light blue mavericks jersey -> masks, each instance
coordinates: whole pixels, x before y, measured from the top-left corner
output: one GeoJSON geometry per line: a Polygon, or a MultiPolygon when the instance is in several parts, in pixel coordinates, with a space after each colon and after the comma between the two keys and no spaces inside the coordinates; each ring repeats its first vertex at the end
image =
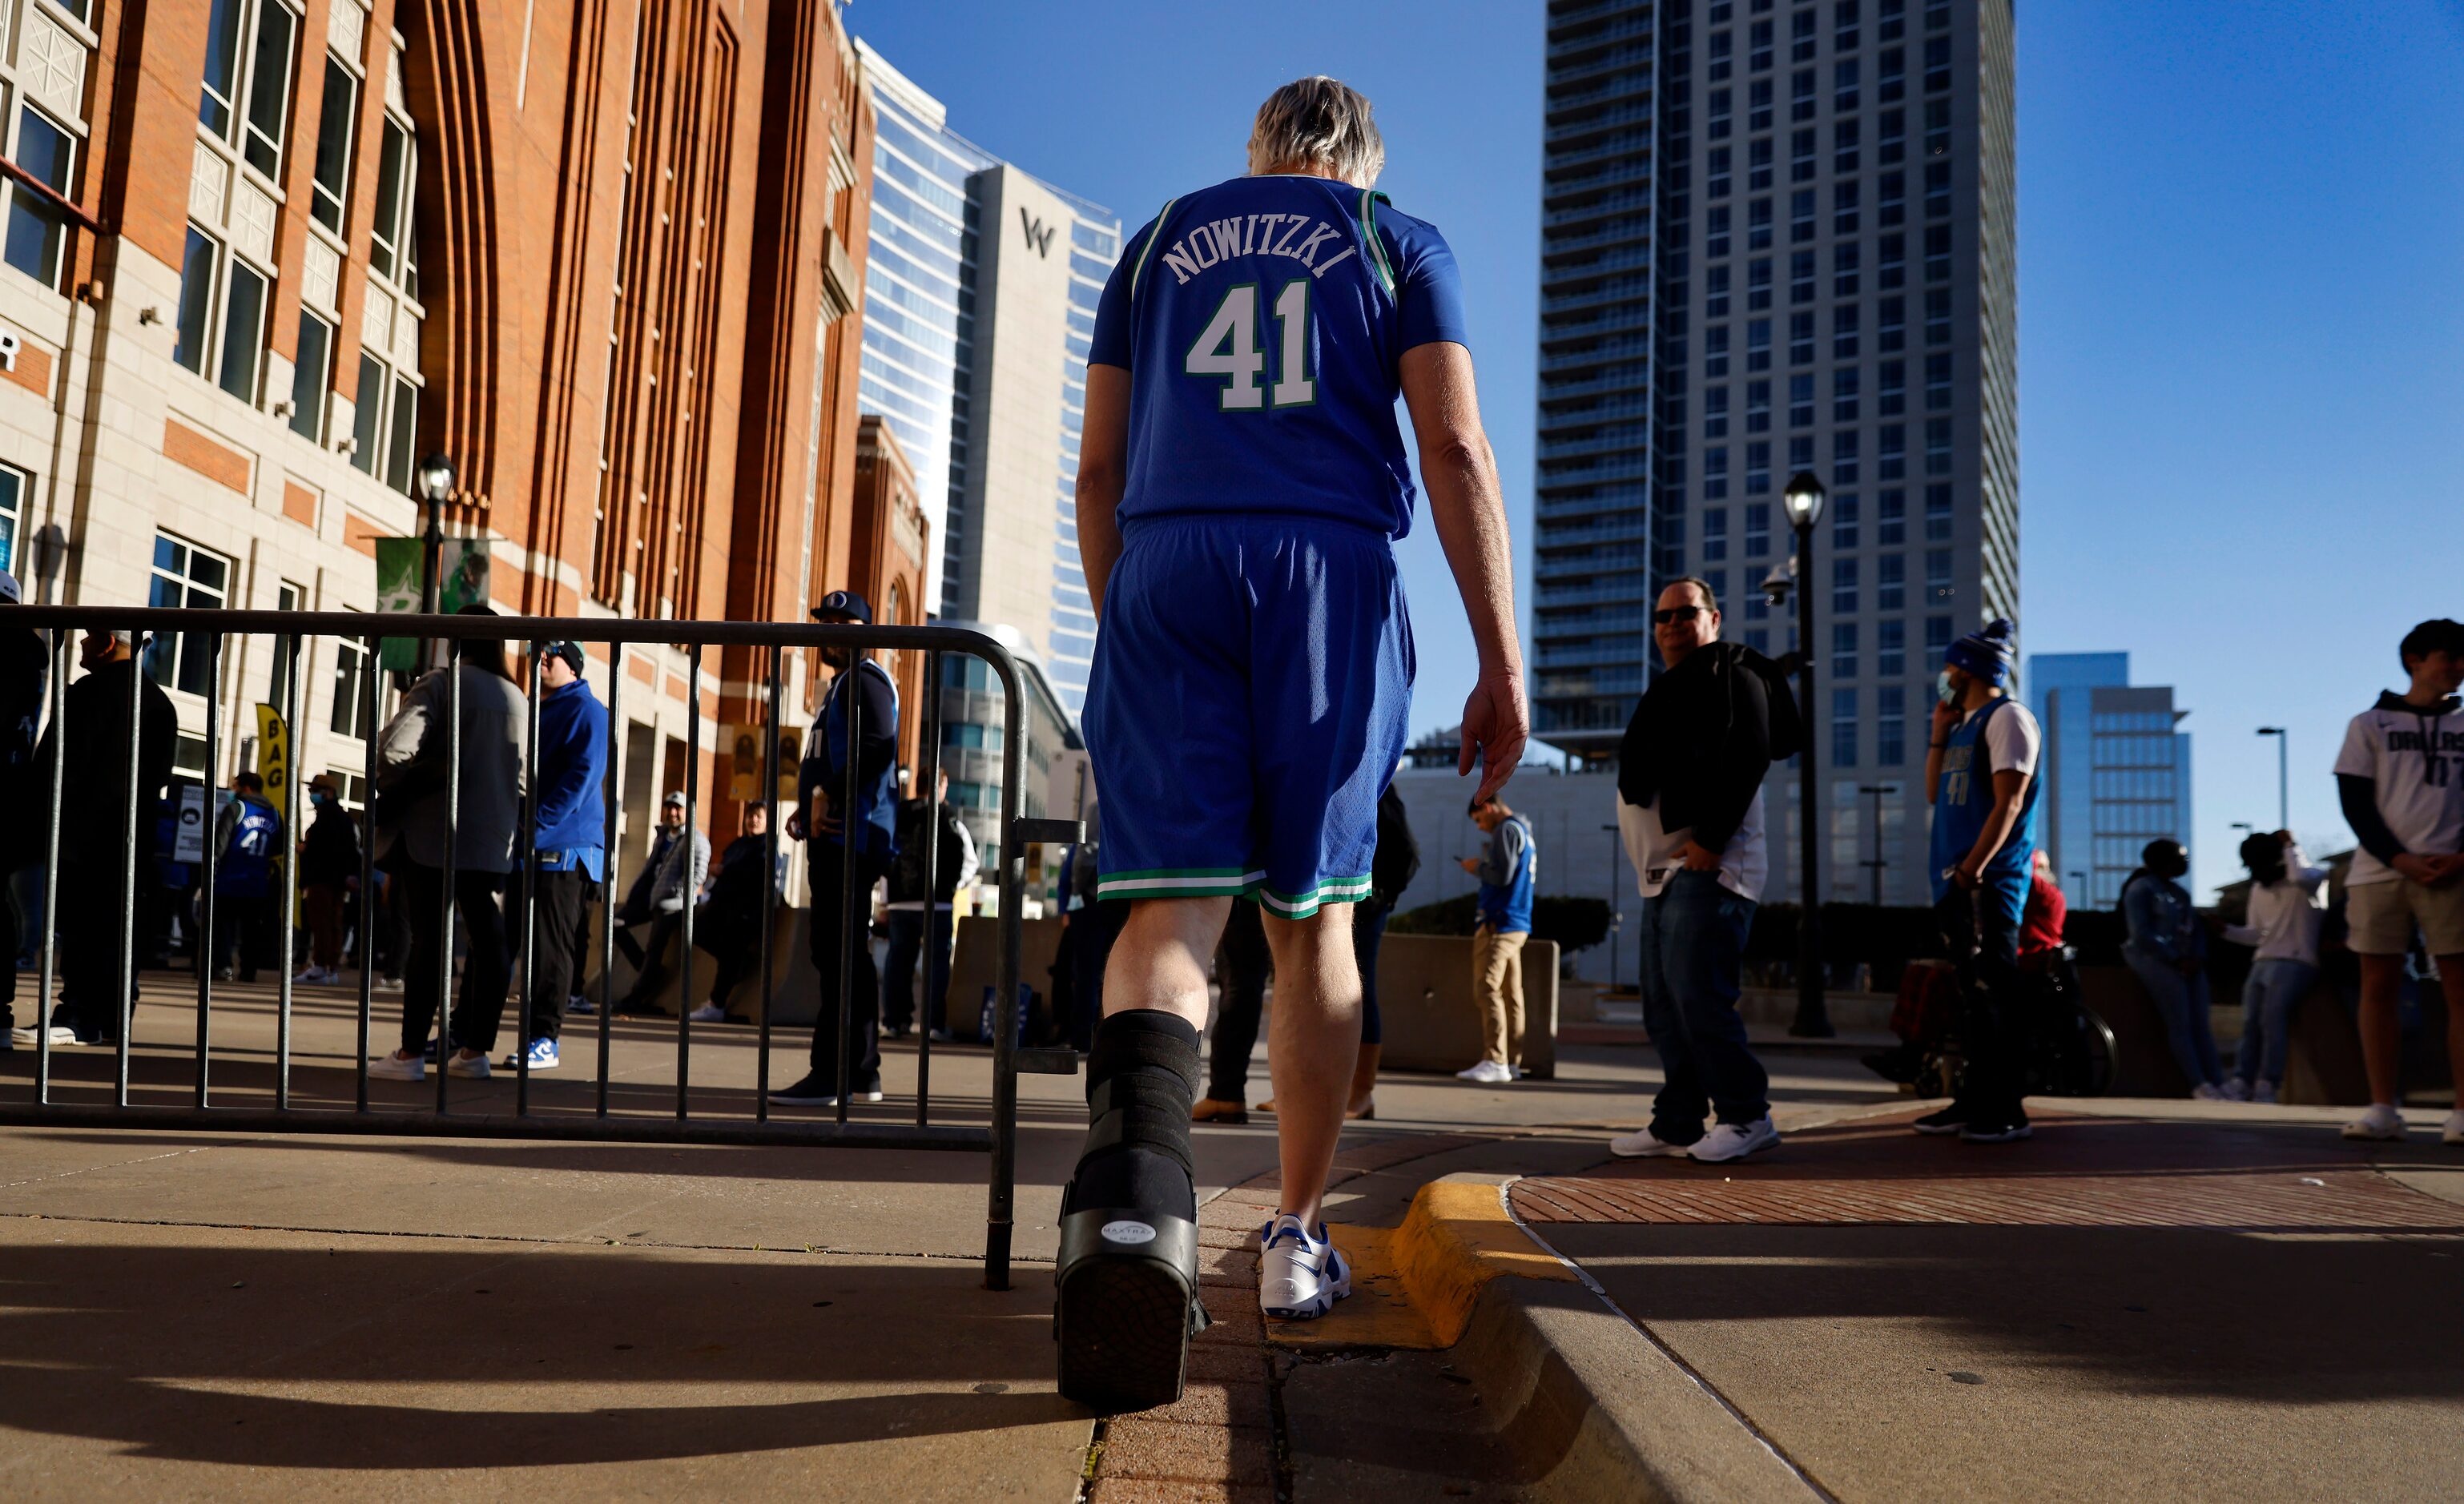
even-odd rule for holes
{"type": "Polygon", "coordinates": [[[1237,178],[1174,200],[1128,243],[1100,300],[1089,362],[1128,368],[1132,381],[1126,491],[1116,513],[1126,529],[1143,518],[1180,514],[1287,514],[1339,521],[1398,538],[1410,529],[1415,492],[1395,413],[1402,353],[1424,342],[1466,342],[1460,287],[1450,249],[1433,227],[1394,210],[1377,193],[1316,176],[1269,175],[1237,178]]]}

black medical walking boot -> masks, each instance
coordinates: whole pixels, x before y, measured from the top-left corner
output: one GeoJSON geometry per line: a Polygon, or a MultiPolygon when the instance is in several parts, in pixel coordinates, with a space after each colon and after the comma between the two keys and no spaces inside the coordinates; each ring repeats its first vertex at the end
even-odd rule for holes
{"type": "Polygon", "coordinates": [[[1189,1125],[1199,1075],[1197,1030],[1174,1014],[1142,1009],[1104,1018],[1089,1059],[1090,1127],[1078,1168],[1063,1198],[1053,1331],[1060,1349],[1061,1394],[1105,1412],[1132,1411],[1172,1403],[1182,1394],[1188,1339],[1207,1323],[1199,1297],[1197,1227],[1189,1125]]]}

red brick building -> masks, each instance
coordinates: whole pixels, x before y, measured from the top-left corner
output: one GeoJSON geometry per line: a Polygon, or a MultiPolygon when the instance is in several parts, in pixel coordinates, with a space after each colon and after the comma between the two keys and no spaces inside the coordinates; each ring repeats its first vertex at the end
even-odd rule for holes
{"type": "MultiPolygon", "coordinates": [[[[458,471],[447,531],[494,541],[493,601],[521,613],[800,621],[822,580],[889,592],[859,561],[856,382],[873,123],[857,56],[827,0],[0,0],[10,186],[0,280],[0,547],[34,599],[354,609],[374,606],[373,539],[421,530],[410,480],[418,456],[442,450],[458,471]]],[[[633,825],[681,771],[687,726],[681,652],[637,651],[625,696],[633,825]]],[[[319,642],[303,677],[303,769],[358,770],[366,728],[330,690],[357,649],[319,642]]],[[[750,653],[705,659],[699,742],[715,756],[721,726],[758,724],[764,701],[750,653]]],[[[253,730],[249,708],[277,689],[271,644],[253,641],[225,654],[226,749],[253,730]]],[[[202,678],[175,671],[187,772],[204,774],[202,678]]]]}

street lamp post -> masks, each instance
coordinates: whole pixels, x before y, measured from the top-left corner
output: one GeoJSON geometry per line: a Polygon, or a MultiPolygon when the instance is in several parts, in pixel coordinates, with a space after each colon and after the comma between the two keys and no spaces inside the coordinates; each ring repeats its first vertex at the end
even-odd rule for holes
{"type": "Polygon", "coordinates": [[[1824,509],[1825,489],[1811,470],[1792,474],[1782,496],[1795,537],[1800,718],[1806,735],[1800,761],[1800,917],[1797,1011],[1789,1034],[1801,1037],[1830,1038],[1837,1033],[1827,1015],[1820,944],[1817,844],[1820,828],[1815,744],[1813,531],[1824,509]]]}
{"type": "MultiPolygon", "coordinates": [[[[414,483],[426,506],[426,527],[424,537],[422,613],[435,615],[441,607],[441,560],[445,537],[442,522],[442,507],[452,490],[455,474],[451,459],[440,451],[432,451],[418,463],[414,483]]],[[[437,642],[429,641],[427,653],[429,667],[437,666],[437,642]]]]}
{"type": "Polygon", "coordinates": [[[2289,829],[2288,734],[2284,727],[2261,727],[2255,734],[2275,737],[2277,742],[2279,756],[2279,817],[2278,829],[2289,829]]]}
{"type": "Polygon", "coordinates": [[[1877,908],[1881,905],[1881,873],[1887,863],[1884,859],[1881,828],[1882,796],[1900,792],[1895,784],[1859,785],[1859,793],[1872,797],[1873,857],[1864,863],[1870,874],[1870,904],[1877,908]]]}

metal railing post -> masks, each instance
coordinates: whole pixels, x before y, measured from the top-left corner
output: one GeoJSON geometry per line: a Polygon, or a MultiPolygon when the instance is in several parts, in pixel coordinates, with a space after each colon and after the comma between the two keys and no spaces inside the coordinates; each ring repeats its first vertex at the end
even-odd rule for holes
{"type": "MultiPolygon", "coordinates": [[[[938,789],[939,653],[929,650],[924,655],[925,683],[918,716],[919,754],[916,786],[917,796],[925,801],[923,891],[925,962],[922,996],[917,1006],[917,1049],[916,1123],[920,1127],[929,1121],[931,1040],[946,1000],[947,969],[936,928],[941,924],[937,893],[939,835],[943,814],[938,789]]],[[[954,902],[947,925],[954,949],[957,914],[954,902]]]]}
{"type": "Polygon", "coordinates": [[[859,802],[862,733],[862,693],[859,676],[865,660],[863,648],[855,648],[844,687],[847,764],[844,794],[835,810],[841,839],[842,888],[840,898],[835,1056],[836,1063],[836,1122],[847,1123],[851,1074],[849,1025],[854,969],[855,920],[855,824],[859,802]]]}
{"type": "Polygon", "coordinates": [[[702,880],[695,875],[695,839],[699,832],[699,702],[702,646],[696,642],[689,645],[687,708],[688,736],[685,769],[687,817],[682,848],[684,876],[679,932],[679,991],[676,1117],[681,1121],[689,1115],[689,1081],[695,911],[702,880]]]}
{"type": "Polygon", "coordinates": [[[282,823],[282,847],[278,854],[279,887],[276,896],[279,906],[275,1103],[277,1111],[288,1110],[294,999],[292,964],[295,946],[300,780],[298,776],[301,750],[297,714],[301,697],[302,639],[296,633],[277,639],[277,651],[288,654],[285,703],[281,709],[286,746],[282,823]]]}
{"type": "Polygon", "coordinates": [[[759,936],[760,999],[755,1111],[756,1122],[767,1122],[775,992],[773,940],[776,919],[780,817],[774,806],[779,774],[779,754],[782,709],[783,647],[773,645],[769,657],[764,760],[759,802],[767,813],[764,820],[762,905],[759,936]]]}
{"type": "Polygon", "coordinates": [[[597,1020],[598,1047],[595,1115],[604,1120],[608,1114],[612,1017],[614,1011],[613,965],[615,957],[615,888],[619,874],[619,810],[624,788],[624,744],[621,698],[625,668],[624,643],[609,643],[608,662],[607,730],[608,752],[603,788],[605,798],[602,905],[602,992],[597,1020]]]}
{"type": "Polygon", "coordinates": [[[212,815],[213,779],[219,765],[219,733],[223,633],[216,631],[201,635],[209,645],[206,714],[205,783],[201,790],[200,872],[198,933],[191,938],[197,983],[196,1059],[193,1091],[194,1104],[201,1109],[209,1105],[209,1040],[212,975],[217,956],[213,942],[214,896],[218,861],[212,815]]]}
{"type": "Polygon", "coordinates": [[[67,742],[65,684],[69,667],[68,645],[75,633],[65,626],[53,630],[50,703],[53,753],[47,803],[43,905],[38,970],[39,980],[35,1020],[37,1044],[35,1104],[49,1105],[52,1022],[55,1016],[54,992],[57,959],[57,905],[62,791],[67,742]]]}
{"type": "Polygon", "coordinates": [[[443,855],[440,936],[438,940],[435,1032],[437,1043],[436,1075],[436,1110],[441,1117],[450,1110],[447,1086],[450,1064],[457,1047],[451,1034],[450,1005],[453,991],[461,750],[461,688],[459,640],[448,643],[443,671],[446,677],[447,753],[447,820],[443,855]]]}
{"type": "Polygon", "coordinates": [[[137,969],[135,956],[137,849],[140,838],[143,724],[143,692],[144,686],[144,634],[131,630],[130,672],[126,839],[122,853],[118,962],[115,973],[114,1015],[117,1019],[115,1105],[127,1107],[137,969]]]}
{"type": "Polygon", "coordinates": [[[1022,967],[1024,844],[1018,837],[1023,774],[1023,696],[1014,664],[1005,656],[996,664],[1004,684],[1004,733],[1000,861],[1001,864],[1000,990],[997,994],[991,1131],[992,1163],[988,1199],[986,1278],[988,1289],[1007,1290],[1014,1212],[1016,1148],[1018,1012],[1016,999],[1022,967]]]}
{"type": "Polygon", "coordinates": [[[529,1114],[530,1049],[536,968],[536,905],[541,874],[536,839],[539,790],[539,750],[542,657],[533,643],[526,653],[528,685],[523,769],[523,797],[517,800],[517,850],[520,860],[522,922],[517,1040],[517,1117],[529,1114]]]}
{"type": "Polygon", "coordinates": [[[358,1005],[355,1111],[368,1111],[368,1073],[374,982],[376,973],[375,944],[376,909],[374,804],[379,763],[377,662],[381,640],[371,637],[363,640],[360,691],[363,714],[360,723],[365,755],[362,805],[363,818],[358,831],[361,866],[359,916],[360,977],[358,1005]]]}

